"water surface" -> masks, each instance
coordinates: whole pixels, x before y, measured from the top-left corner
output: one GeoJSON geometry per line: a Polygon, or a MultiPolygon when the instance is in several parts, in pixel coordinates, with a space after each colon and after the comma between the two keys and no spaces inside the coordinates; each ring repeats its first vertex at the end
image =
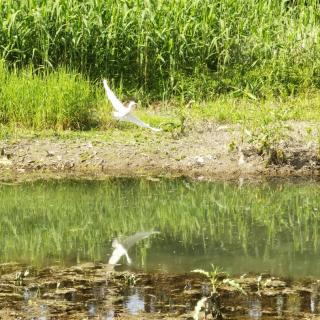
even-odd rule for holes
{"type": "MultiPolygon", "coordinates": [[[[320,183],[315,181],[254,183],[242,184],[226,182],[192,182],[184,179],[152,181],[140,179],[121,179],[102,181],[44,181],[14,185],[0,184],[0,262],[13,261],[42,266],[56,263],[66,265],[71,265],[88,261],[107,261],[112,251],[112,239],[120,235],[130,235],[138,231],[157,230],[161,233],[141,241],[130,249],[129,254],[133,262],[130,268],[174,272],[186,272],[196,268],[210,269],[212,264],[234,275],[250,272],[269,272],[273,274],[299,277],[306,276],[320,277],[320,183]]],[[[127,268],[125,258],[121,262],[127,268]]]]}

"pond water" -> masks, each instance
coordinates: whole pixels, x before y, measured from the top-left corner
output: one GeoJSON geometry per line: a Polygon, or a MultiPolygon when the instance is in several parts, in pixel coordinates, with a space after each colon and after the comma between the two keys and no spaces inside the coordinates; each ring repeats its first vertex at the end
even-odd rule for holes
{"type": "Polygon", "coordinates": [[[264,183],[197,182],[182,179],[151,181],[143,179],[129,179],[120,178],[104,181],[41,181],[14,185],[0,184],[0,263],[13,261],[36,266],[44,266],[53,264],[70,265],[87,262],[107,262],[112,252],[112,240],[120,235],[129,236],[137,232],[154,230],[160,232],[138,242],[127,251],[133,263],[129,266],[125,258],[120,259],[122,269],[134,269],[182,273],[199,268],[209,270],[212,265],[234,275],[250,272],[268,272],[272,274],[299,277],[309,276],[320,277],[320,183],[315,181],[283,181],[264,183]]]}

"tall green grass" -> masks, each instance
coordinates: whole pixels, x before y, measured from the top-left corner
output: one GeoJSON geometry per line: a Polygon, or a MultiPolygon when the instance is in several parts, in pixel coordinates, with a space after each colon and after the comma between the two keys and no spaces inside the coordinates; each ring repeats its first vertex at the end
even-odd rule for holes
{"type": "Polygon", "coordinates": [[[66,69],[60,68],[56,71],[40,74],[35,70],[30,67],[22,70],[12,70],[10,73],[0,60],[0,79],[1,83],[0,92],[0,124],[9,127],[17,127],[38,129],[84,129],[88,128],[94,124],[94,111],[97,105],[96,93],[85,78],[79,74],[67,71],[66,69]]]}
{"type": "Polygon", "coordinates": [[[173,96],[181,96],[186,99],[208,99],[218,94],[232,92],[237,95],[265,97],[272,95],[292,95],[311,88],[320,88],[320,55],[319,32],[320,6],[318,0],[228,0],[222,1],[200,0],[145,0],[133,1],[89,0],[85,1],[63,0],[38,1],[34,0],[0,0],[0,56],[11,66],[19,67],[33,65],[36,69],[40,66],[50,71],[65,65],[86,75],[93,79],[99,79],[103,76],[115,80],[116,84],[124,87],[129,92],[141,92],[153,99],[166,99],[173,96]]]}
{"type": "MultiPolygon", "coordinates": [[[[122,129],[130,128],[130,133],[135,126],[127,123],[116,124],[111,115],[111,105],[107,103],[105,93],[101,82],[94,84],[84,75],[61,67],[56,70],[37,70],[30,66],[19,69],[15,68],[10,70],[0,59],[0,136],[14,134],[24,134],[31,131],[48,130],[55,132],[67,129],[106,129],[118,126],[122,129]]],[[[269,122],[273,115],[274,120],[296,120],[319,121],[320,117],[320,94],[316,92],[310,92],[283,99],[276,98],[264,100],[253,100],[248,97],[236,98],[229,95],[222,95],[210,101],[202,101],[187,103],[179,98],[170,100],[164,103],[159,110],[157,116],[142,109],[141,105],[147,104],[142,93],[137,91],[136,101],[142,102],[136,112],[143,120],[155,126],[160,126],[164,129],[169,128],[173,124],[179,126],[182,118],[186,119],[190,122],[205,119],[210,119],[220,122],[241,123],[250,129],[265,122],[269,122]]],[[[122,100],[126,100],[130,97],[123,92],[123,87],[113,87],[122,100]]],[[[133,134],[137,133],[133,129],[133,134]]]]}

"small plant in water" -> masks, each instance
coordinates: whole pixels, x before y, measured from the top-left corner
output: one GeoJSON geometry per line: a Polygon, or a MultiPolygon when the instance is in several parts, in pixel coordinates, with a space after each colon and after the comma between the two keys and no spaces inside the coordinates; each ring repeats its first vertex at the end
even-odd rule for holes
{"type": "Polygon", "coordinates": [[[30,273],[29,269],[24,270],[26,271],[22,271],[16,272],[15,279],[16,284],[18,285],[22,285],[24,280],[24,278],[26,278],[30,273]]]}
{"type": "Polygon", "coordinates": [[[124,280],[126,285],[129,286],[135,286],[136,282],[136,279],[134,274],[132,273],[125,273],[124,276],[124,280]]]}
{"type": "Polygon", "coordinates": [[[193,272],[202,274],[206,276],[210,281],[210,286],[209,296],[203,297],[198,301],[194,311],[193,319],[198,320],[200,315],[201,310],[204,309],[205,315],[206,316],[211,313],[213,319],[218,320],[222,320],[223,316],[221,310],[220,300],[219,289],[222,285],[226,285],[236,289],[243,294],[246,295],[246,293],[240,285],[235,281],[229,278],[228,278],[227,274],[223,272],[218,268],[212,265],[212,271],[208,272],[204,270],[200,269],[196,269],[191,272],[193,272]]]}

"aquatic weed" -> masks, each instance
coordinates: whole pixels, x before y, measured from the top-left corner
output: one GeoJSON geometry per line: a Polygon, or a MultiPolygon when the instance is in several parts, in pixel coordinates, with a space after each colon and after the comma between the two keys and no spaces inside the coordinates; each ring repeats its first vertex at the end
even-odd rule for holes
{"type": "Polygon", "coordinates": [[[219,289],[222,285],[226,285],[235,289],[246,296],[246,293],[240,285],[235,281],[233,279],[229,279],[226,274],[212,264],[212,270],[209,272],[199,269],[192,270],[192,272],[199,273],[207,277],[211,284],[211,289],[207,297],[202,297],[197,303],[194,312],[193,319],[198,320],[200,315],[201,310],[204,309],[205,315],[211,313],[214,319],[219,320],[223,320],[223,315],[221,309],[219,289]]]}

